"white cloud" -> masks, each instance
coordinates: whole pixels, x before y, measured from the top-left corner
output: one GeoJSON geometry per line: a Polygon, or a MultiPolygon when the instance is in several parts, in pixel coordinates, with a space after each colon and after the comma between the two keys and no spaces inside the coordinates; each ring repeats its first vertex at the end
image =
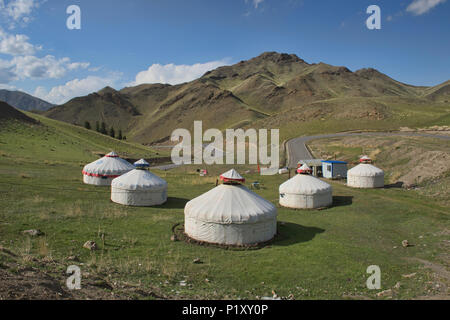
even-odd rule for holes
{"type": "Polygon", "coordinates": [[[29,16],[31,13],[33,8],[37,8],[40,4],[36,1],[32,0],[12,0],[7,4],[5,8],[6,12],[13,20],[18,21],[22,20],[24,22],[29,22],[26,20],[29,20],[29,16]]]}
{"type": "MultiPolygon", "coordinates": [[[[1,84],[0,82],[0,89],[4,89],[12,91],[16,91],[17,90],[22,91],[24,90],[20,90],[15,86],[5,84],[1,84]]],[[[0,1],[1,3],[1,0],[0,1]]]]}
{"type": "Polygon", "coordinates": [[[58,86],[54,87],[48,91],[44,87],[40,86],[36,88],[33,95],[42,99],[49,102],[56,104],[62,104],[75,97],[87,95],[88,94],[99,90],[107,86],[114,86],[118,78],[118,74],[114,74],[110,77],[105,77],[89,76],[83,79],[75,79],[68,82],[63,85],[58,86]]]}
{"type": "Polygon", "coordinates": [[[80,68],[87,68],[90,63],[71,63],[69,58],[65,57],[57,60],[53,55],[48,55],[42,58],[28,55],[29,56],[19,56],[15,57],[11,60],[11,64],[14,66],[14,71],[19,79],[23,79],[30,78],[34,79],[53,78],[60,78],[64,76],[68,70],[74,70],[80,68]]]}
{"type": "Polygon", "coordinates": [[[21,34],[12,35],[7,33],[0,29],[0,53],[11,55],[30,55],[35,53],[36,51],[42,48],[34,45],[28,42],[29,38],[28,36],[21,34]]]}
{"type": "Polygon", "coordinates": [[[415,0],[407,7],[406,11],[411,13],[415,15],[421,15],[427,12],[436,6],[440,4],[445,2],[447,0],[415,0]]]}
{"type": "Polygon", "coordinates": [[[136,76],[135,81],[130,85],[137,85],[145,83],[167,83],[172,85],[191,81],[200,77],[206,72],[221,66],[230,64],[224,60],[214,61],[203,63],[199,63],[191,65],[185,65],[165,64],[167,65],[155,64],[151,65],[147,70],[139,72],[136,76]]]}
{"type": "Polygon", "coordinates": [[[249,0],[245,0],[245,3],[248,3],[250,1],[251,1],[251,2],[255,9],[257,9],[259,5],[260,4],[265,0],[249,0]]]}
{"type": "Polygon", "coordinates": [[[265,0],[253,0],[253,4],[255,8],[258,8],[259,4],[263,2],[265,0]]]}
{"type": "Polygon", "coordinates": [[[0,65],[0,84],[6,85],[6,84],[16,80],[16,76],[12,69],[7,67],[1,67],[0,65]]]}
{"type": "Polygon", "coordinates": [[[73,63],[69,63],[67,67],[69,70],[84,69],[88,68],[90,65],[90,63],[88,62],[75,62],[73,63]]]}

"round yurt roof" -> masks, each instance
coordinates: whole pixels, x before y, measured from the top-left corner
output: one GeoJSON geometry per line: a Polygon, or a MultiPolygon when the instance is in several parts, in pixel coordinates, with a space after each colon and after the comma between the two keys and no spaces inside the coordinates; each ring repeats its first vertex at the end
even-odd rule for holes
{"type": "Polygon", "coordinates": [[[167,187],[167,182],[163,179],[154,174],[147,170],[143,170],[135,169],[113,180],[111,184],[112,187],[125,190],[148,190],[150,189],[155,190],[159,190],[163,189],[167,187]]]}
{"type": "Polygon", "coordinates": [[[132,164],[125,160],[120,158],[115,152],[111,152],[103,157],[95,161],[84,166],[82,173],[86,175],[97,176],[118,176],[135,168],[132,164]]]}
{"type": "Polygon", "coordinates": [[[349,170],[348,169],[347,175],[360,176],[367,177],[371,177],[384,175],[384,171],[380,169],[371,164],[367,164],[363,163],[356,166],[349,170]]]}
{"type": "Polygon", "coordinates": [[[234,169],[232,169],[220,175],[220,179],[225,182],[239,182],[237,183],[245,182],[245,179],[234,169]]]}
{"type": "Polygon", "coordinates": [[[332,189],[331,185],[313,176],[309,175],[298,174],[292,178],[280,185],[279,190],[280,193],[299,194],[310,195],[323,193],[330,192],[332,189]]]}
{"type": "MultiPolygon", "coordinates": [[[[209,223],[227,224],[238,223],[254,223],[275,218],[277,214],[276,208],[272,203],[253,192],[242,185],[222,184],[193,199],[186,204],[185,209],[185,214],[186,218],[190,218],[209,223]]],[[[237,175],[232,176],[239,179],[243,179],[236,171],[237,175]]],[[[227,175],[228,176],[229,171],[221,176],[227,175]]]]}
{"type": "Polygon", "coordinates": [[[137,168],[149,168],[150,166],[150,164],[145,160],[143,159],[141,159],[137,161],[134,164],[134,166],[137,168]]]}
{"type": "Polygon", "coordinates": [[[371,158],[366,155],[363,155],[359,160],[359,162],[364,163],[364,162],[368,163],[372,161],[371,158]]]}
{"type": "Polygon", "coordinates": [[[113,151],[111,151],[111,152],[105,155],[105,157],[108,157],[115,158],[119,157],[117,153],[113,151]]]}
{"type": "Polygon", "coordinates": [[[240,185],[232,185],[222,184],[188,202],[185,207],[185,214],[187,218],[192,218],[206,222],[225,224],[238,223],[254,223],[274,218],[277,213],[275,206],[270,202],[264,199],[244,186],[240,185]]]}
{"type": "Polygon", "coordinates": [[[297,172],[301,174],[303,173],[304,174],[311,173],[312,171],[310,167],[308,165],[304,164],[299,168],[298,167],[297,172]]]}

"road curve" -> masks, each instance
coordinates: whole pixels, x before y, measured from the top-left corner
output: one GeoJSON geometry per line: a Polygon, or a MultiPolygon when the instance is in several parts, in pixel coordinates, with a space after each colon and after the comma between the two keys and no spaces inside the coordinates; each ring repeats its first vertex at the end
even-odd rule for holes
{"type": "Polygon", "coordinates": [[[299,160],[313,159],[313,157],[308,149],[306,145],[307,142],[313,140],[320,139],[337,137],[358,136],[411,136],[428,137],[447,140],[450,140],[450,136],[430,134],[426,133],[410,132],[355,132],[353,133],[349,132],[347,133],[343,133],[327,134],[311,136],[304,136],[296,138],[290,140],[286,143],[287,151],[287,164],[289,168],[296,168],[299,160]]]}

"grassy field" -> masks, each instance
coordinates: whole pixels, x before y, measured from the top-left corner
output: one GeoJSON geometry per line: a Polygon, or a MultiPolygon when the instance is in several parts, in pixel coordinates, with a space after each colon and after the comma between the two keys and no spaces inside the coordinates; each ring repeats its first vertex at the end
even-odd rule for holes
{"type": "MultiPolygon", "coordinates": [[[[66,267],[73,264],[79,265],[83,274],[82,284],[91,281],[102,294],[101,298],[119,296],[148,299],[155,297],[213,299],[242,298],[251,299],[274,295],[302,299],[386,298],[377,296],[378,292],[392,288],[392,298],[445,297],[448,293],[448,258],[449,210],[427,196],[412,190],[397,189],[361,190],[350,189],[340,182],[333,182],[334,206],[328,209],[303,211],[278,208],[278,235],[270,245],[258,250],[236,250],[199,246],[171,240],[171,228],[182,221],[185,202],[215,187],[216,174],[226,171],[226,166],[209,168],[210,177],[198,177],[193,166],[178,168],[167,172],[154,171],[169,182],[169,201],[161,206],[149,208],[126,207],[110,202],[110,189],[82,184],[81,165],[94,159],[92,150],[104,151],[113,147],[120,153],[152,155],[152,151],[142,147],[110,141],[94,133],[64,125],[65,131],[57,127],[61,123],[45,122],[46,128],[15,123],[0,128],[0,270],[18,276],[37,269],[54,278],[64,287],[66,267]],[[366,289],[366,270],[369,265],[381,266],[381,290],[366,289]],[[28,229],[39,229],[46,234],[32,238],[21,233],[28,229]],[[98,243],[99,250],[90,251],[81,247],[88,239],[98,243]],[[413,245],[403,249],[401,242],[406,239],[413,245]],[[126,286],[136,288],[133,292],[123,292],[126,286]],[[13,252],[15,256],[7,254],[7,250],[13,252]]],[[[246,175],[247,183],[258,180],[263,187],[255,192],[278,205],[278,185],[287,179],[287,175],[259,176],[250,167],[237,167],[242,172],[251,169],[246,175]]],[[[77,297],[85,298],[83,287],[77,297]]]]}

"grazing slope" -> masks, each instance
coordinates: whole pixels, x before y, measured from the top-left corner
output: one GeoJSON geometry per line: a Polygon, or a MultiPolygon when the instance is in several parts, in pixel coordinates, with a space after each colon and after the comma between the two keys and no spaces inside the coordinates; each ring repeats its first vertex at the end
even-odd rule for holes
{"type": "Polygon", "coordinates": [[[0,92],[0,100],[8,103],[16,108],[27,111],[35,110],[38,111],[44,111],[49,109],[55,105],[50,103],[43,100],[20,91],[12,91],[1,89],[0,92]]]}
{"type": "Polygon", "coordinates": [[[411,86],[397,81],[373,69],[363,69],[353,72],[345,67],[334,66],[323,63],[309,64],[295,55],[266,52],[255,58],[232,65],[218,68],[205,74],[199,79],[179,85],[147,84],[116,90],[108,88],[84,97],[76,98],[61,106],[54,107],[46,112],[46,116],[63,121],[81,124],[85,121],[104,121],[109,125],[121,128],[129,138],[142,143],[166,142],[174,128],[192,129],[194,120],[203,120],[204,128],[268,127],[280,128],[283,139],[300,134],[351,129],[395,129],[401,126],[417,126],[433,124],[442,120],[448,112],[449,82],[431,88],[411,86]]]}
{"type": "Polygon", "coordinates": [[[140,144],[118,140],[97,132],[31,113],[25,114],[9,106],[5,108],[4,103],[0,103],[1,118],[0,133],[0,155],[13,160],[15,156],[25,161],[61,163],[70,163],[83,164],[93,161],[101,155],[114,150],[124,157],[135,159],[140,158],[150,159],[161,155],[149,148],[140,144]],[[8,115],[7,119],[4,115],[8,115]]]}

